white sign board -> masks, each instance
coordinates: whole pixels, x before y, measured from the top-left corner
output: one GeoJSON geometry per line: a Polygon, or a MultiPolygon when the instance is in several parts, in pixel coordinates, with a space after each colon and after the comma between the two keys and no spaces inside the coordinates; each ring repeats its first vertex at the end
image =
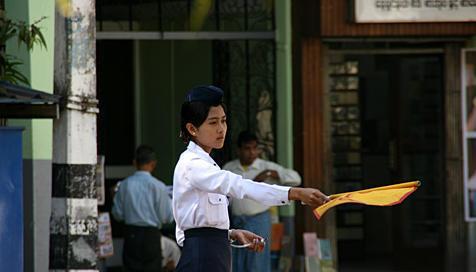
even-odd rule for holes
{"type": "Polygon", "coordinates": [[[99,213],[98,220],[98,258],[104,258],[111,257],[114,253],[113,247],[112,230],[111,226],[109,213],[105,212],[99,213]]]}
{"type": "Polygon", "coordinates": [[[476,0],[354,0],[355,21],[358,23],[388,23],[411,22],[476,22],[476,0]]]}

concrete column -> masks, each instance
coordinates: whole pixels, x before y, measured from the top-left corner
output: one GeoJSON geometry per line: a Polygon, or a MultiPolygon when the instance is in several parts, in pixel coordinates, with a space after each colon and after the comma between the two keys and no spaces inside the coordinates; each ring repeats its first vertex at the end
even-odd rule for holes
{"type": "Polygon", "coordinates": [[[275,1],[276,41],[276,85],[277,107],[277,132],[277,161],[281,164],[291,168],[293,167],[293,154],[294,150],[293,131],[293,98],[292,75],[292,36],[291,17],[292,9],[290,0],[275,1]]]}
{"type": "Polygon", "coordinates": [[[55,56],[54,89],[55,93],[63,96],[62,108],[60,118],[54,122],[53,151],[52,206],[50,225],[50,270],[97,271],[96,245],[97,241],[97,204],[95,184],[96,146],[96,114],[98,113],[96,95],[95,38],[95,0],[70,0],[71,8],[70,13],[60,12],[57,6],[55,28],[55,56]]]}

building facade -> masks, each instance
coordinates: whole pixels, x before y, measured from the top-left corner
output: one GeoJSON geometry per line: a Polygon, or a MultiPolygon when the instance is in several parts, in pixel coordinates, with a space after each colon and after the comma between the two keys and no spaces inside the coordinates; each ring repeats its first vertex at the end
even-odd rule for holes
{"type": "MultiPolygon", "coordinates": [[[[317,222],[309,208],[296,205],[295,228],[296,254],[302,254],[302,232],[317,231],[319,237],[332,239],[338,268],[343,270],[352,265],[410,268],[417,267],[417,260],[441,271],[452,268],[458,271],[470,271],[475,265],[474,225],[467,207],[471,200],[468,188],[472,134],[464,133],[472,96],[461,86],[472,56],[462,57],[464,50],[474,48],[475,22],[442,22],[432,17],[423,22],[367,22],[356,14],[362,1],[143,1],[130,5],[130,1],[99,1],[95,3],[97,59],[97,95],[99,99],[98,132],[98,155],[105,155],[105,204],[98,207],[100,211],[109,211],[114,184],[132,172],[131,161],[134,148],[140,143],[151,144],[159,153],[159,165],[155,175],[171,185],[173,166],[184,147],[178,138],[179,108],[186,90],[197,84],[216,84],[223,87],[230,118],[230,134],[225,151],[215,154],[217,160],[223,162],[233,157],[234,140],[240,129],[253,129],[259,134],[267,157],[301,172],[305,186],[321,188],[327,194],[418,179],[423,182],[422,187],[400,206],[384,208],[362,207],[339,207],[317,222]],[[361,260],[374,260],[372,265],[361,260]]],[[[20,125],[26,128],[24,135],[25,271],[47,271],[48,262],[51,203],[53,145],[53,123],[48,120],[9,120],[8,125],[20,125]]],[[[13,45],[7,45],[7,51],[22,56],[32,88],[53,91],[54,61],[55,6],[34,1],[7,1],[6,8],[9,17],[32,22],[43,16],[47,17],[42,24],[48,48],[27,53],[13,45]]],[[[404,11],[419,3],[421,7],[431,2],[441,3],[434,9],[451,12],[458,3],[460,8],[474,8],[469,1],[366,1],[380,12],[404,11]]],[[[120,229],[113,227],[114,236],[121,237],[120,229]]],[[[117,260],[108,260],[113,267],[117,260]]]]}
{"type": "MultiPolygon", "coordinates": [[[[474,5],[463,1],[305,1],[293,2],[293,75],[294,96],[295,136],[303,144],[295,148],[295,164],[301,167],[306,185],[323,187],[338,192],[384,185],[411,180],[421,180],[423,184],[416,193],[398,207],[387,208],[359,207],[341,207],[336,209],[335,218],[323,219],[335,221],[335,226],[322,228],[321,234],[335,237],[340,266],[345,269],[352,263],[365,263],[365,259],[372,260],[374,266],[409,268],[416,267],[421,263],[438,271],[451,268],[466,271],[474,266],[470,257],[474,255],[473,232],[474,225],[465,217],[466,195],[463,169],[467,158],[463,155],[462,76],[466,73],[462,65],[462,49],[474,47],[474,36],[476,32],[474,5]],[[321,162],[317,168],[314,161],[321,162]]],[[[318,227],[315,222],[306,222],[304,228],[318,227]]]]}

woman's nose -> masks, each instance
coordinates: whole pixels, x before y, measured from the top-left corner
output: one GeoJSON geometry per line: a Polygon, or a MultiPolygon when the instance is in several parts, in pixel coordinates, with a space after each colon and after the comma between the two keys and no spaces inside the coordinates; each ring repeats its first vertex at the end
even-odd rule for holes
{"type": "Polygon", "coordinates": [[[220,123],[218,127],[218,132],[222,133],[223,132],[224,132],[226,128],[226,124],[224,124],[220,123]]]}

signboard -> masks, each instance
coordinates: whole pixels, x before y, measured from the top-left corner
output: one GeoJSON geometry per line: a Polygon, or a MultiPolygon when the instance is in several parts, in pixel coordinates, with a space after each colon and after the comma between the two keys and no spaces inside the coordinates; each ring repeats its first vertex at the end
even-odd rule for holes
{"type": "Polygon", "coordinates": [[[465,211],[465,216],[467,221],[476,221],[476,49],[464,49],[462,52],[462,81],[462,113],[463,135],[464,187],[465,211]]]}
{"type": "Polygon", "coordinates": [[[355,22],[360,23],[390,23],[413,22],[472,22],[476,21],[476,0],[354,0],[354,12],[355,22]]]}
{"type": "Polygon", "coordinates": [[[109,214],[110,213],[104,212],[99,214],[98,219],[98,258],[104,258],[111,257],[114,253],[113,247],[112,232],[109,214]]]}

